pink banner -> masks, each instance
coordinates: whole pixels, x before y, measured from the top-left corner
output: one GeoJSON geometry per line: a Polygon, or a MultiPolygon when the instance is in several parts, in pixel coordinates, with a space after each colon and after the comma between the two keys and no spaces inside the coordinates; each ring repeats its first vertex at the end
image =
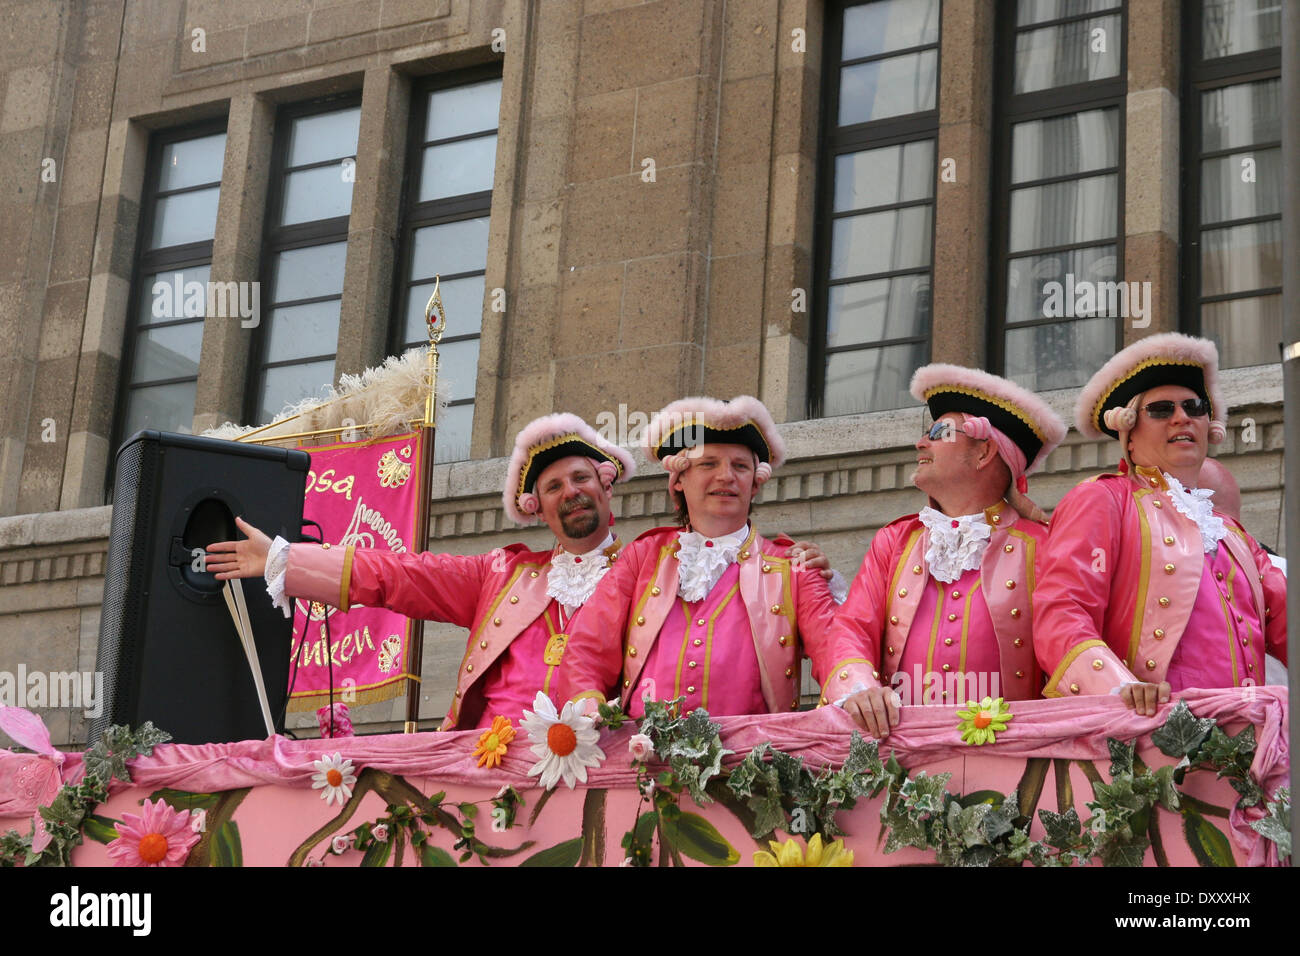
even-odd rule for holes
{"type": "MultiPolygon", "coordinates": [[[[415,432],[383,439],[308,448],[313,463],[307,479],[304,517],[320,523],[324,541],[343,548],[349,545],[399,552],[418,550],[415,535],[422,462],[420,433],[415,432]]],[[[333,666],[333,700],[357,705],[390,699],[404,692],[413,621],[384,608],[354,607],[348,611],[297,600],[294,617],[294,661],[291,665],[291,710],[311,710],[330,703],[330,662],[333,666]]]]}

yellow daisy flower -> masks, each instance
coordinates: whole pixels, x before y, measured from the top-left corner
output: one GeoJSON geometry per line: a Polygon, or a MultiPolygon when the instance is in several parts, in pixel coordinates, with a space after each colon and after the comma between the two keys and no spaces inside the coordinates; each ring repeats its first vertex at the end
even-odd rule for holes
{"type": "Polygon", "coordinates": [[[507,753],[508,745],[515,737],[516,731],[509,719],[499,715],[494,717],[491,726],[483,732],[472,755],[478,758],[478,766],[494,767],[499,765],[503,756],[507,753]]]}
{"type": "Polygon", "coordinates": [[[851,867],[854,863],[854,852],[845,848],[843,840],[839,838],[828,844],[823,844],[821,834],[817,833],[809,840],[806,857],[797,840],[791,839],[784,842],[769,841],[772,852],[756,851],[753,857],[754,865],[760,867],[851,867]]]}
{"type": "Polygon", "coordinates": [[[966,710],[957,711],[957,715],[960,719],[959,728],[963,742],[977,746],[996,742],[996,733],[1005,731],[1009,722],[1014,716],[1001,698],[984,697],[982,701],[966,710]]]}

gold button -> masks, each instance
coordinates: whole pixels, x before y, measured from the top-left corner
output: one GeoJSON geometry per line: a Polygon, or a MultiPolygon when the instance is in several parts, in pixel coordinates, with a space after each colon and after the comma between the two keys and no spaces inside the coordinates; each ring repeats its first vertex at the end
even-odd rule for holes
{"type": "Polygon", "coordinates": [[[687,692],[693,694],[696,690],[695,686],[691,685],[687,687],[687,692]]]}
{"type": "Polygon", "coordinates": [[[1008,580],[1005,585],[1008,590],[1014,589],[1017,583],[1013,580],[1008,580]]]}
{"type": "Polygon", "coordinates": [[[774,615],[780,613],[782,609],[780,605],[774,605],[771,607],[771,611],[774,615]]]}
{"type": "Polygon", "coordinates": [[[781,646],[786,646],[788,640],[787,636],[783,635],[779,637],[778,642],[781,646]]]}
{"type": "Polygon", "coordinates": [[[959,599],[961,595],[959,590],[954,590],[951,592],[951,596],[954,600],[959,599]]]}
{"type": "Polygon", "coordinates": [[[1169,563],[1164,566],[1165,573],[1172,575],[1175,571],[1175,566],[1171,563],[1169,563]]]}
{"type": "Polygon", "coordinates": [[[328,550],[331,546],[330,542],[326,542],[322,544],[322,548],[326,550],[328,550]]]}
{"type": "Polygon", "coordinates": [[[629,647],[628,653],[630,657],[637,657],[637,648],[634,646],[629,647]]]}
{"type": "MultiPolygon", "coordinates": [[[[848,676],[848,670],[842,670],[839,675],[840,680],[847,680],[848,676]]],[[[789,674],[786,675],[789,676],[789,674]]]]}
{"type": "Polygon", "coordinates": [[[1023,647],[1023,639],[1017,637],[1013,642],[1014,646],[1018,648],[1023,647]]]}
{"type": "Polygon", "coordinates": [[[914,574],[920,574],[922,570],[920,564],[913,566],[912,570],[914,574]]]}
{"type": "Polygon", "coordinates": [[[539,576],[539,572],[535,571],[530,572],[530,577],[532,578],[536,578],[539,576]]]}
{"type": "Polygon", "coordinates": [[[1236,622],[1241,623],[1243,619],[1241,615],[1239,614],[1237,615],[1236,616],[1236,622]]]}
{"type": "Polygon", "coordinates": [[[501,618],[497,617],[495,618],[494,618],[493,622],[495,626],[500,626],[502,622],[501,618]]]}
{"type": "Polygon", "coordinates": [[[944,642],[946,646],[951,646],[953,643],[953,639],[951,638],[945,638],[944,642]]]}
{"type": "Polygon", "coordinates": [[[1252,671],[1254,670],[1254,665],[1253,661],[1248,663],[1248,669],[1252,671]]]}
{"type": "Polygon", "coordinates": [[[1149,670],[1153,670],[1157,667],[1156,662],[1152,659],[1148,659],[1146,662],[1146,668],[1149,670]]]}
{"type": "Polygon", "coordinates": [[[478,643],[481,649],[486,649],[488,645],[486,641],[482,640],[478,643]]]}
{"type": "Polygon", "coordinates": [[[1103,669],[1104,663],[1102,659],[1094,659],[1092,666],[1094,670],[1099,671],[1103,669]]]}
{"type": "Polygon", "coordinates": [[[994,524],[1000,523],[1000,513],[996,513],[992,515],[991,519],[994,524]]]}
{"type": "Polygon", "coordinates": [[[792,710],[796,710],[798,705],[798,700],[796,699],[791,702],[790,709],[792,710]]]}
{"type": "Polygon", "coordinates": [[[645,618],[642,616],[638,616],[636,623],[639,625],[645,625],[645,618]]]}
{"type": "Polygon", "coordinates": [[[1156,628],[1153,632],[1153,636],[1158,640],[1163,639],[1165,635],[1165,630],[1162,628],[1156,628]]]}
{"type": "Polygon", "coordinates": [[[652,596],[657,596],[661,594],[661,589],[657,586],[651,588],[651,592],[652,596]]]}
{"type": "Polygon", "coordinates": [[[1014,607],[1010,612],[1011,618],[1019,618],[1020,614],[1021,614],[1020,609],[1014,607]]]}
{"type": "Polygon", "coordinates": [[[1158,479],[1154,477],[1148,479],[1152,487],[1157,487],[1159,483],[1158,479]]]}
{"type": "Polygon", "coordinates": [[[948,698],[948,691],[943,691],[941,694],[941,698],[945,700],[948,698]]]}
{"type": "Polygon", "coordinates": [[[1010,544],[1004,545],[1004,552],[1009,553],[1013,552],[1014,546],[1010,544]]]}
{"type": "Polygon", "coordinates": [[[1175,542],[1174,536],[1166,536],[1164,539],[1164,544],[1172,546],[1175,542]]]}
{"type": "Polygon", "coordinates": [[[1076,683],[1071,683],[1069,686],[1070,692],[1076,695],[1080,693],[1080,686],[1076,683]]]}
{"type": "Polygon", "coordinates": [[[1224,578],[1222,571],[1216,571],[1216,579],[1221,582],[1224,578]]]}
{"type": "Polygon", "coordinates": [[[473,664],[471,663],[466,665],[466,671],[468,672],[472,672],[473,670],[473,664]]]}
{"type": "Polygon", "coordinates": [[[1163,507],[1161,501],[1157,500],[1153,502],[1155,508],[1160,509],[1163,507]]]}
{"type": "Polygon", "coordinates": [[[872,670],[873,679],[879,680],[880,675],[878,670],[872,670]]]}
{"type": "Polygon", "coordinates": [[[956,619],[956,614],[950,612],[947,619],[950,621],[955,621],[956,619]]]}
{"type": "Polygon", "coordinates": [[[697,638],[693,640],[693,646],[701,646],[703,643],[703,639],[697,638]]]}
{"type": "Polygon", "coordinates": [[[461,697],[462,695],[462,691],[458,690],[454,693],[456,697],[461,697]]]}
{"type": "Polygon", "coordinates": [[[1232,595],[1233,594],[1229,593],[1225,595],[1225,600],[1229,603],[1231,603],[1232,599],[1232,595]]]}
{"type": "MultiPolygon", "coordinates": [[[[793,668],[787,667],[784,675],[788,678],[792,677],[794,673],[793,668]]],[[[822,703],[825,703],[824,699],[822,703]]]]}
{"type": "Polygon", "coordinates": [[[1167,597],[1162,597],[1158,599],[1158,604],[1162,607],[1169,607],[1171,603],[1170,599],[1167,597]]]}
{"type": "Polygon", "coordinates": [[[892,645],[887,647],[887,654],[891,656],[895,654],[895,649],[892,645]]]}
{"type": "Polygon", "coordinates": [[[630,687],[630,680],[625,680],[623,684],[624,688],[626,689],[630,687]]]}
{"type": "Polygon", "coordinates": [[[951,664],[946,663],[942,665],[942,671],[947,672],[951,670],[951,664]]]}
{"type": "Polygon", "coordinates": [[[509,600],[511,604],[517,604],[519,600],[518,596],[512,595],[509,600]]]}
{"type": "Polygon", "coordinates": [[[772,567],[768,564],[765,563],[761,565],[761,570],[764,574],[770,572],[771,568],[772,567]]]}
{"type": "Polygon", "coordinates": [[[890,623],[895,625],[899,623],[899,618],[895,615],[891,615],[890,619],[890,623]]]}
{"type": "Polygon", "coordinates": [[[739,558],[742,560],[747,560],[750,555],[750,552],[746,550],[739,553],[739,558]]]}
{"type": "Polygon", "coordinates": [[[1244,648],[1249,648],[1249,638],[1242,638],[1242,644],[1244,648]]]}
{"type": "Polygon", "coordinates": [[[905,598],[908,592],[906,588],[900,588],[897,595],[901,598],[905,598]]]}
{"type": "Polygon", "coordinates": [[[1026,673],[1022,670],[1017,670],[1014,675],[1018,678],[1024,678],[1026,673]]]}
{"type": "Polygon", "coordinates": [[[706,622],[704,619],[697,619],[696,623],[698,627],[699,626],[705,626],[706,622]]]}
{"type": "Polygon", "coordinates": [[[692,669],[696,668],[697,666],[697,662],[693,661],[689,661],[688,663],[688,667],[692,669]]]}

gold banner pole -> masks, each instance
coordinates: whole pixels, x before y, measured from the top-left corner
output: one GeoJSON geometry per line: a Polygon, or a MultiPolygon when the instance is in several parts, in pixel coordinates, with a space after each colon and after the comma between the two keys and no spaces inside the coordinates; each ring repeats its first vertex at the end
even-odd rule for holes
{"type": "MultiPolygon", "coordinates": [[[[440,295],[440,276],[436,275],[434,289],[425,309],[426,325],[429,341],[426,371],[428,391],[426,396],[421,445],[421,485],[417,507],[415,543],[423,550],[428,546],[436,422],[436,391],[438,356],[438,344],[445,330],[446,318],[440,295]]],[[[416,733],[418,729],[423,649],[425,623],[422,619],[415,622],[414,638],[409,649],[408,670],[413,675],[408,681],[404,733],[416,733]]]]}

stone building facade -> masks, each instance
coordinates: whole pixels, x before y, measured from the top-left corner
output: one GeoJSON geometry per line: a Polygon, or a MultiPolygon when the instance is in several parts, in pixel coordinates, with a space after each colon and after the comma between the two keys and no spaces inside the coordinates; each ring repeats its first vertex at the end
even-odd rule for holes
{"type": "MultiPolygon", "coordinates": [[[[505,455],[522,424],[553,409],[624,422],[686,394],[759,395],[782,424],[792,455],[756,509],[761,527],[817,540],[850,578],[876,528],[922,504],[908,480],[924,413],[900,395],[915,365],[931,360],[989,367],[1041,389],[1067,420],[1077,387],[1116,347],[1158,330],[1204,332],[1222,343],[1231,428],[1220,453],[1242,484],[1246,527],[1282,553],[1282,442],[1278,254],[1277,42],[1268,4],[1219,0],[870,0],[12,0],[0,13],[0,672],[94,670],[116,445],[139,424],[191,431],[242,421],[399,350],[434,270],[452,276],[444,370],[454,389],[433,487],[431,547],[469,554],[517,540],[545,547],[545,532],[514,530],[499,509],[505,455]],[[158,308],[158,277],[260,286],[260,316],[158,308]],[[1142,308],[1051,312],[1047,284],[1070,275],[1145,289],[1142,308]]],[[[1031,489],[1049,507],[1078,480],[1114,465],[1116,449],[1072,433],[1031,489]]],[[[444,714],[465,633],[431,624],[425,642],[422,727],[444,714]]],[[[663,475],[646,465],[615,501],[624,537],[667,521],[663,475]]],[[[61,745],[85,740],[80,710],[41,710],[61,745]]],[[[356,714],[368,731],[400,727],[400,701],[356,714]]]]}

